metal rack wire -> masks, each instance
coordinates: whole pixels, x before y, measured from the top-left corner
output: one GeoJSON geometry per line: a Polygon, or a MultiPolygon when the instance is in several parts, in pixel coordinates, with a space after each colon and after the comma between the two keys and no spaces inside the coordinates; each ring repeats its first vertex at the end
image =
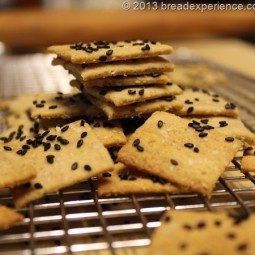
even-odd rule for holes
{"type": "MultiPolygon", "coordinates": [[[[96,177],[91,180],[47,196],[31,204],[20,211],[25,217],[24,223],[16,226],[9,230],[0,232],[0,254],[10,255],[17,254],[45,255],[56,254],[100,254],[119,255],[124,254],[129,255],[141,254],[150,243],[151,235],[154,229],[160,226],[159,218],[167,209],[190,210],[212,210],[224,209],[237,214],[250,213],[255,211],[255,176],[251,174],[243,174],[240,170],[240,160],[243,152],[239,152],[218,181],[210,200],[197,194],[170,195],[166,194],[158,195],[135,195],[124,197],[103,199],[98,197],[96,192],[97,186],[96,177]]],[[[18,61],[10,57],[6,59],[0,58],[0,85],[1,96],[7,97],[24,91],[31,91],[47,90],[50,82],[50,88],[67,91],[68,77],[65,72],[58,70],[51,71],[49,57],[42,55],[19,57],[18,61]],[[15,62],[15,79],[11,77],[9,68],[13,68],[15,62]],[[34,77],[33,80],[25,80],[24,73],[34,77]],[[46,87],[43,85],[47,80],[46,87]]],[[[208,62],[198,59],[208,65],[224,72],[229,80],[228,84],[215,87],[215,91],[238,105],[244,122],[250,130],[255,131],[255,109],[254,105],[255,85],[254,81],[208,62]]],[[[12,197],[8,189],[0,192],[0,204],[12,206],[12,197]]],[[[184,61],[176,55],[174,60],[184,61]]],[[[1,114],[0,119],[4,119],[1,114]]]]}

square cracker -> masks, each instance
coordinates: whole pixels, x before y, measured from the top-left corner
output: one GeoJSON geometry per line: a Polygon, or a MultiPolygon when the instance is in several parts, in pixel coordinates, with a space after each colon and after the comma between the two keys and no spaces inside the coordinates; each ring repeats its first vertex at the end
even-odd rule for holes
{"type": "Polygon", "coordinates": [[[129,138],[127,142],[118,153],[118,157],[119,161],[127,165],[150,173],[154,175],[159,176],[165,179],[206,196],[210,196],[216,182],[243,143],[238,140],[230,137],[226,142],[226,136],[214,130],[208,133],[203,133],[208,135],[200,138],[200,133],[196,131],[188,125],[188,121],[169,113],[163,112],[156,112],[129,138]],[[185,144],[192,145],[189,147],[185,144]]]}
{"type": "Polygon", "coordinates": [[[78,79],[81,81],[85,81],[122,75],[123,76],[134,75],[155,74],[157,75],[164,72],[170,72],[174,70],[174,65],[168,61],[160,57],[153,57],[155,58],[140,59],[134,60],[120,61],[108,63],[100,64],[102,63],[95,64],[91,64],[86,66],[73,64],[62,60],[58,58],[58,59],[53,60],[52,64],[55,65],[59,64],[61,65],[78,79]]]}
{"type": "Polygon", "coordinates": [[[27,138],[28,132],[23,130],[23,127],[19,127],[16,129],[9,129],[0,134],[0,160],[1,164],[0,173],[1,178],[0,179],[0,188],[12,188],[19,185],[23,184],[30,180],[36,176],[36,170],[34,165],[27,166],[27,160],[26,156],[22,157],[16,153],[19,151],[21,146],[21,141],[27,138]]]}
{"type": "MultiPolygon", "coordinates": [[[[113,88],[109,87],[101,88],[93,87],[95,88],[88,88],[84,87],[83,92],[92,96],[99,99],[99,100],[106,101],[113,104],[118,107],[120,106],[129,105],[134,103],[143,102],[148,100],[180,94],[182,91],[180,87],[174,84],[165,85],[160,86],[154,85],[150,86],[146,86],[140,87],[142,86],[123,87],[113,88]]],[[[72,81],[72,84],[77,84],[74,86],[79,87],[79,83],[76,79],[76,81],[72,81]]]]}
{"type": "Polygon", "coordinates": [[[200,126],[207,130],[213,127],[214,128],[219,132],[223,134],[227,137],[228,136],[232,136],[238,139],[246,142],[250,144],[255,144],[255,134],[253,133],[245,127],[241,119],[236,118],[238,119],[227,117],[206,117],[202,118],[188,118],[190,122],[191,121],[193,120],[199,122],[200,126]]]}
{"type": "Polygon", "coordinates": [[[135,86],[150,85],[156,85],[154,84],[160,85],[164,85],[170,82],[169,75],[169,73],[161,73],[163,74],[158,73],[158,74],[149,75],[123,76],[117,76],[104,78],[100,78],[83,82],[83,85],[87,87],[102,87],[109,86],[107,87],[124,86],[132,86],[137,85],[135,86]]]}
{"type": "Polygon", "coordinates": [[[131,42],[124,42],[122,41],[114,43],[110,42],[97,42],[86,44],[79,43],[75,45],[56,45],[48,47],[48,52],[57,54],[58,56],[66,61],[71,62],[75,64],[89,63],[106,62],[112,61],[133,59],[142,58],[153,57],[155,56],[169,54],[173,52],[173,48],[171,46],[162,44],[158,42],[154,42],[135,40],[131,42]],[[89,53],[84,50],[89,48],[92,47],[92,52],[89,53]],[[111,52],[112,54],[108,55],[110,54],[106,52],[111,52]]]}
{"type": "Polygon", "coordinates": [[[154,255],[177,254],[211,254],[220,255],[229,254],[233,255],[248,254],[254,254],[255,247],[253,235],[255,220],[255,216],[253,213],[249,218],[246,214],[242,217],[230,217],[226,212],[188,211],[171,210],[166,212],[161,219],[161,226],[157,229],[155,231],[152,238],[152,243],[148,250],[147,255],[154,255]]]}
{"type": "Polygon", "coordinates": [[[151,114],[156,111],[165,111],[174,112],[182,107],[182,104],[176,100],[174,96],[172,97],[163,98],[150,100],[144,102],[136,103],[129,105],[124,106],[116,107],[112,104],[98,99],[94,97],[88,95],[90,101],[104,112],[108,118],[109,119],[118,119],[138,117],[146,116],[151,114]]]}
{"type": "Polygon", "coordinates": [[[154,176],[145,173],[131,168],[124,165],[120,163],[114,164],[114,170],[111,172],[103,173],[99,178],[98,190],[98,195],[103,197],[124,195],[137,194],[160,193],[170,193],[172,194],[185,192],[185,190],[164,180],[164,179],[154,176]]]}
{"type": "Polygon", "coordinates": [[[9,229],[12,226],[17,223],[19,223],[23,221],[23,216],[20,214],[4,206],[0,205],[0,229],[3,230],[9,229]]]}
{"type": "Polygon", "coordinates": [[[91,104],[89,100],[82,93],[78,93],[63,94],[59,92],[57,93],[44,93],[37,96],[34,103],[31,113],[32,118],[37,119],[37,118],[48,119],[55,119],[57,118],[66,119],[79,116],[99,117],[103,115],[101,111],[95,106],[91,104]]]}
{"type": "Polygon", "coordinates": [[[63,127],[56,127],[55,129],[51,129],[38,136],[37,140],[41,140],[43,144],[37,142],[38,146],[27,153],[27,165],[36,165],[36,177],[29,182],[22,186],[18,187],[13,190],[14,200],[16,207],[21,207],[32,201],[42,197],[43,196],[48,193],[55,192],[61,189],[86,180],[103,172],[112,170],[113,166],[112,160],[107,150],[94,134],[89,125],[83,121],[77,121],[63,127]]]}
{"type": "Polygon", "coordinates": [[[237,118],[239,114],[237,108],[235,104],[226,101],[218,95],[208,90],[202,89],[204,90],[196,89],[185,89],[182,94],[177,97],[177,100],[184,104],[183,108],[179,110],[176,114],[180,116],[225,116],[237,118]]]}

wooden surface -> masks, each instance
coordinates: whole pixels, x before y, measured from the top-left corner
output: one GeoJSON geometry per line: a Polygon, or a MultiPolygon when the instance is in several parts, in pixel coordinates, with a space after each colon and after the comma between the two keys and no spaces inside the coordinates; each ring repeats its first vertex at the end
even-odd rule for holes
{"type": "Polygon", "coordinates": [[[161,40],[166,40],[184,38],[221,35],[245,35],[255,31],[255,17],[254,12],[244,11],[210,11],[202,13],[198,11],[132,11],[110,10],[106,11],[94,10],[54,10],[33,9],[29,10],[10,10],[0,11],[0,39],[10,47],[23,48],[31,48],[63,43],[72,43],[78,41],[89,41],[102,39],[109,40],[131,39],[135,38],[161,40]]]}

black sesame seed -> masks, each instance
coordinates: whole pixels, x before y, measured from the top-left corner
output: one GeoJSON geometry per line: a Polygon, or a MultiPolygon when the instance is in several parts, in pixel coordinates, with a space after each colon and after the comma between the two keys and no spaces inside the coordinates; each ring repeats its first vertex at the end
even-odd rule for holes
{"type": "Polygon", "coordinates": [[[54,141],[57,137],[57,135],[50,135],[45,139],[49,141],[54,141]]]}
{"type": "Polygon", "coordinates": [[[100,59],[98,60],[103,62],[107,60],[107,56],[106,55],[102,55],[98,58],[100,59]]]}
{"type": "Polygon", "coordinates": [[[68,124],[67,126],[63,127],[61,130],[61,132],[66,132],[69,128],[68,124]]]}
{"type": "Polygon", "coordinates": [[[203,119],[202,118],[201,123],[206,124],[208,124],[209,120],[207,119],[203,119]]]}
{"type": "Polygon", "coordinates": [[[58,136],[57,139],[62,145],[66,145],[70,143],[69,142],[68,140],[63,138],[60,136],[58,136]]]}
{"type": "Polygon", "coordinates": [[[192,128],[195,128],[196,132],[203,132],[204,131],[204,127],[200,126],[197,126],[196,124],[192,126],[194,127],[192,128]]]}
{"type": "Polygon", "coordinates": [[[150,46],[147,44],[141,48],[142,51],[146,51],[150,50],[150,46]]]}
{"type": "Polygon", "coordinates": [[[29,150],[31,147],[28,145],[24,145],[23,144],[22,149],[27,150],[29,150]]]}
{"type": "Polygon", "coordinates": [[[215,225],[219,227],[220,225],[221,227],[222,223],[220,220],[216,220],[214,223],[215,225]]]}
{"type": "Polygon", "coordinates": [[[193,148],[195,146],[191,143],[185,143],[184,146],[188,148],[193,148]]]}
{"type": "Polygon", "coordinates": [[[211,100],[214,102],[219,102],[221,100],[214,98],[211,100]]]}
{"type": "Polygon", "coordinates": [[[189,231],[193,229],[192,228],[190,225],[186,224],[184,225],[183,226],[184,229],[189,231]]]}
{"type": "Polygon", "coordinates": [[[194,107],[189,107],[187,110],[187,114],[190,114],[192,111],[193,113],[194,107]]]}
{"type": "Polygon", "coordinates": [[[208,134],[209,133],[202,132],[200,134],[199,132],[199,137],[202,138],[207,136],[208,134]]]}
{"type": "Polygon", "coordinates": [[[170,161],[172,165],[178,166],[176,165],[178,165],[178,161],[173,159],[170,160],[170,161]]]}
{"type": "Polygon", "coordinates": [[[77,143],[77,148],[80,148],[83,144],[83,140],[81,138],[77,143]]]}
{"type": "Polygon", "coordinates": [[[229,125],[228,124],[226,121],[219,121],[220,127],[224,127],[229,125]]]}
{"type": "Polygon", "coordinates": [[[93,126],[94,128],[98,128],[101,127],[101,124],[98,122],[96,122],[93,126]]]}
{"type": "Polygon", "coordinates": [[[136,147],[140,144],[140,139],[135,139],[133,143],[133,146],[136,147]]]}
{"type": "Polygon", "coordinates": [[[165,97],[164,100],[168,102],[172,102],[175,98],[175,96],[167,96],[169,97],[165,97]]]}
{"type": "Polygon", "coordinates": [[[92,169],[90,165],[84,165],[84,170],[89,171],[93,170],[92,169]]]}
{"type": "Polygon", "coordinates": [[[3,147],[5,151],[12,151],[12,148],[8,146],[5,146],[3,147]]]}
{"type": "Polygon", "coordinates": [[[192,150],[196,153],[200,152],[198,151],[200,150],[196,147],[192,150]]]}
{"type": "Polygon", "coordinates": [[[49,164],[53,164],[54,162],[54,160],[55,156],[53,155],[48,155],[47,154],[46,159],[49,164]]]}
{"type": "Polygon", "coordinates": [[[54,146],[55,150],[60,151],[61,150],[61,146],[59,144],[55,144],[54,146]]]}
{"type": "Polygon", "coordinates": [[[228,233],[227,236],[229,239],[235,239],[236,237],[235,233],[228,233]]]}
{"type": "Polygon", "coordinates": [[[237,250],[239,251],[243,251],[247,249],[248,245],[245,243],[238,245],[237,250]]]}
{"type": "Polygon", "coordinates": [[[160,76],[162,74],[160,73],[153,73],[152,72],[151,77],[156,78],[160,76]]]}
{"type": "Polygon", "coordinates": [[[187,248],[187,244],[185,243],[181,243],[179,246],[181,250],[185,250],[187,248]]]}
{"type": "Polygon", "coordinates": [[[144,150],[144,148],[142,146],[138,145],[136,147],[138,151],[143,152],[144,150]]]}
{"type": "Polygon", "coordinates": [[[53,105],[49,106],[49,109],[55,109],[59,106],[57,105],[53,105]]]}
{"type": "Polygon", "coordinates": [[[87,132],[86,131],[81,134],[81,138],[85,138],[87,136],[87,132]]]}
{"type": "Polygon", "coordinates": [[[185,100],[185,104],[193,104],[193,102],[189,100],[185,100]]]}
{"type": "Polygon", "coordinates": [[[113,54],[113,51],[114,50],[110,49],[106,51],[106,55],[109,56],[113,54]]]}
{"type": "Polygon", "coordinates": [[[168,222],[172,219],[168,216],[166,216],[164,220],[166,222],[168,222]]]}
{"type": "Polygon", "coordinates": [[[164,124],[163,121],[159,120],[157,124],[158,128],[162,128],[163,124],[164,124]]]}
{"type": "Polygon", "coordinates": [[[72,170],[76,170],[78,167],[78,163],[76,162],[72,164],[71,168],[72,170]]]}
{"type": "Polygon", "coordinates": [[[144,95],[144,91],[146,91],[144,89],[141,89],[138,91],[139,95],[142,95],[140,96],[144,95]]]}
{"type": "Polygon", "coordinates": [[[214,129],[214,127],[209,125],[206,125],[202,127],[205,129],[208,130],[214,129]]]}
{"type": "Polygon", "coordinates": [[[128,92],[128,94],[132,95],[136,94],[136,91],[131,89],[129,89],[128,92]]]}
{"type": "Polygon", "coordinates": [[[36,104],[36,107],[39,108],[43,108],[44,106],[44,104],[36,104]]]}
{"type": "Polygon", "coordinates": [[[80,125],[80,126],[84,126],[85,124],[85,120],[81,120],[80,125]]]}
{"type": "Polygon", "coordinates": [[[233,142],[235,139],[232,137],[227,137],[226,136],[225,141],[229,142],[233,142]]]}
{"type": "Polygon", "coordinates": [[[106,172],[101,175],[104,177],[111,177],[113,175],[109,172],[106,172]]]}
{"type": "Polygon", "coordinates": [[[43,188],[42,184],[38,183],[35,183],[34,186],[35,189],[42,189],[43,188]]]}
{"type": "Polygon", "coordinates": [[[206,227],[206,226],[205,222],[199,222],[197,225],[198,230],[199,229],[202,229],[206,227]]]}

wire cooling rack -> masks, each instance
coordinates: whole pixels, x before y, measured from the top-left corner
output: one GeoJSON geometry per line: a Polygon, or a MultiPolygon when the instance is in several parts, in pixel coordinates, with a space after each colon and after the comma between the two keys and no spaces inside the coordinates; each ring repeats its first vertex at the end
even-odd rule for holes
{"type": "MultiPolygon", "coordinates": [[[[40,255],[61,254],[88,254],[127,255],[146,254],[146,248],[150,243],[151,235],[154,229],[160,226],[159,218],[167,209],[190,210],[211,210],[224,209],[236,214],[251,213],[255,211],[255,176],[251,174],[243,174],[240,170],[240,162],[242,155],[240,151],[219,179],[210,200],[197,194],[173,195],[166,194],[141,196],[137,195],[115,198],[102,199],[96,195],[97,181],[94,177],[91,180],[47,196],[31,204],[20,211],[25,217],[25,222],[8,230],[0,232],[0,254],[8,255],[19,254],[36,254],[40,255]]],[[[63,70],[50,67],[50,57],[38,54],[16,57],[0,57],[0,97],[7,97],[22,93],[26,91],[61,90],[65,92],[69,91],[68,82],[70,78],[63,70]]],[[[201,62],[223,72],[228,78],[228,83],[223,86],[217,86],[213,89],[219,94],[237,104],[240,110],[243,121],[250,130],[255,131],[255,81],[200,59],[193,58],[183,59],[181,55],[174,55],[174,61],[184,63],[201,62]]],[[[3,190],[0,194],[0,203],[9,206],[13,205],[12,197],[9,190],[3,190]]],[[[0,121],[5,117],[0,114],[0,121]]]]}

